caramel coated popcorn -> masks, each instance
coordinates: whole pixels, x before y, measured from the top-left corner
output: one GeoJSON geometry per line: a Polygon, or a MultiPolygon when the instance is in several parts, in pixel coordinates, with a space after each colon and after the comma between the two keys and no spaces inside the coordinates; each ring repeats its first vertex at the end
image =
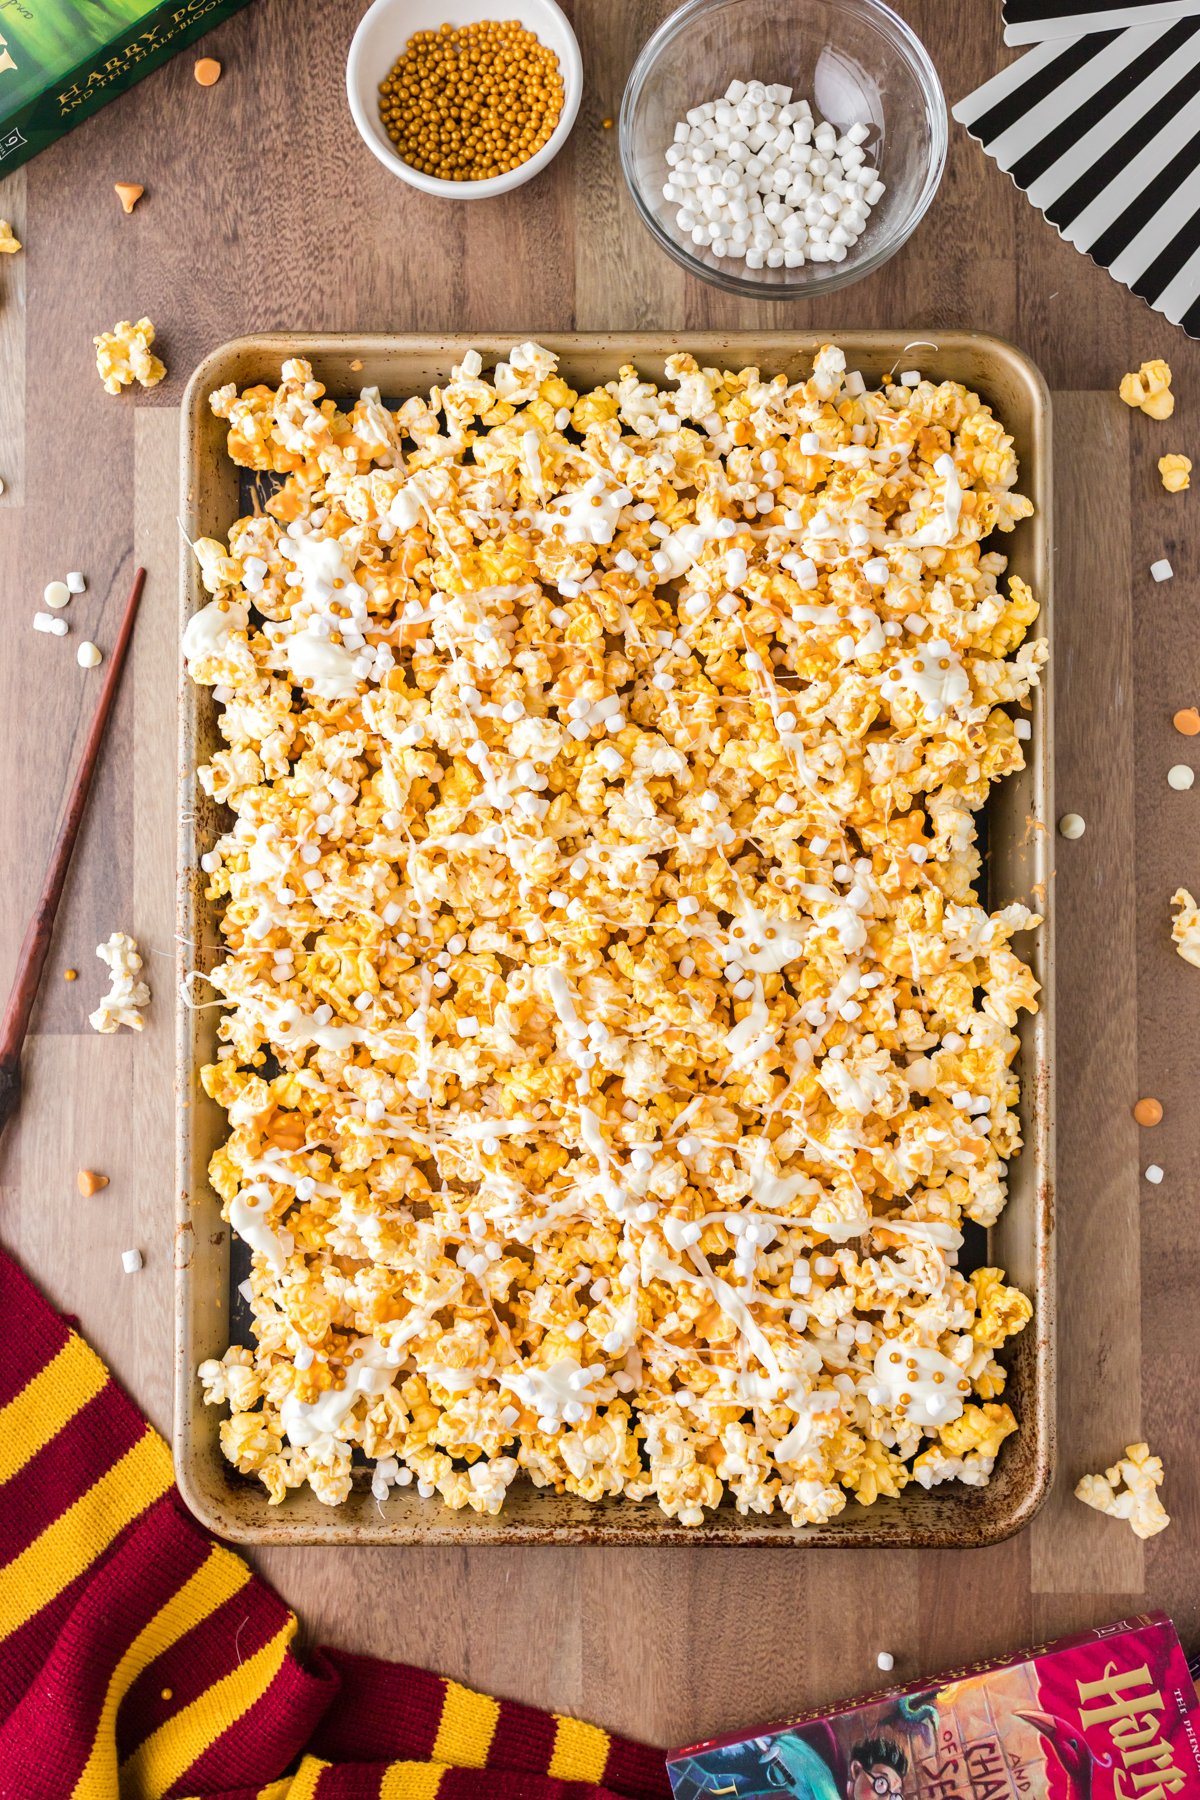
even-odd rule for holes
{"type": "Polygon", "coordinates": [[[230,821],[202,862],[223,917],[221,1050],[203,1080],[230,1123],[210,1170],[226,1218],[250,1247],[253,1341],[201,1366],[206,1399],[228,1405],[224,1454],[278,1499],[305,1482],[330,1504],[349,1494],[355,1451],[372,1463],[375,1493],[415,1481],[421,1495],[493,1514],[517,1477],[587,1498],[648,1498],[689,1526],[719,1503],[816,1522],[916,1482],[983,1484],[1014,1421],[997,1352],[1031,1313],[999,1269],[959,1270],[964,1225],[996,1221],[1019,1140],[1016,1024],[1038,987],[1009,940],[1041,922],[1022,906],[981,907],[975,817],[993,782],[1023,766],[1023,709],[1045,658],[1032,592],[984,542],[1028,515],[1009,435],[980,399],[953,382],[871,388],[827,345],[804,381],[670,358],[662,388],[632,370],[578,394],[539,345],[521,344],[489,373],[471,351],[434,392],[389,411],[372,388],[343,413],[300,360],[284,363],[281,386],[214,393],[234,460],[282,480],[264,512],[195,547],[211,599],[189,622],[183,647],[192,678],[214,688],[225,745],[198,776],[230,821]]]}
{"type": "Polygon", "coordinates": [[[1163,487],[1169,492],[1174,493],[1186,490],[1190,485],[1191,462],[1189,458],[1179,453],[1170,453],[1158,459],[1158,468],[1163,487]]]}
{"type": "Polygon", "coordinates": [[[127,320],[117,323],[111,332],[102,333],[94,338],[97,368],[107,392],[115,395],[135,381],[147,388],[157,385],[166,375],[165,365],[149,349],[155,339],[155,330],[150,320],[144,317],[134,325],[127,320]]]}
{"type": "Polygon", "coordinates": [[[1174,412],[1175,398],[1171,390],[1172,372],[1164,359],[1153,359],[1142,363],[1138,371],[1129,373],[1122,378],[1119,389],[1120,398],[1131,408],[1141,410],[1150,417],[1160,420],[1168,419],[1174,412]]]}

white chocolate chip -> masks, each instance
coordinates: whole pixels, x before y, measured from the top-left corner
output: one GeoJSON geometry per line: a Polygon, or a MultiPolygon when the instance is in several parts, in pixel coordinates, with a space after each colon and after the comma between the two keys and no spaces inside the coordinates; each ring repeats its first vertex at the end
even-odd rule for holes
{"type": "Polygon", "coordinates": [[[1178,764],[1172,766],[1167,772],[1167,780],[1170,787],[1177,791],[1186,791],[1191,789],[1195,780],[1195,771],[1187,765],[1178,764]]]}
{"type": "Polygon", "coordinates": [[[1076,813],[1067,813],[1061,817],[1058,823],[1058,828],[1061,835],[1068,840],[1074,840],[1082,837],[1086,829],[1086,822],[1082,816],[1076,813]]]}
{"type": "Polygon", "coordinates": [[[43,596],[45,604],[54,609],[64,608],[69,602],[71,597],[71,591],[67,583],[60,580],[54,580],[46,585],[43,596]]]}
{"type": "Polygon", "coordinates": [[[96,645],[88,640],[84,640],[79,644],[76,654],[78,664],[84,668],[93,668],[99,665],[102,659],[102,653],[96,645]]]}

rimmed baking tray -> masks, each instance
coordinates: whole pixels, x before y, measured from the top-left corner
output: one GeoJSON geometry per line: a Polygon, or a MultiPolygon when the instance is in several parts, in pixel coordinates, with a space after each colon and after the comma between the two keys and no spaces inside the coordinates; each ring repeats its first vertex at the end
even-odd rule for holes
{"type": "MultiPolygon", "coordinates": [[[[222,1354],[234,1331],[237,1282],[246,1271],[207,1179],[207,1162],[227,1131],[223,1112],[203,1094],[198,1071],[216,1053],[215,1010],[177,1007],[178,1103],[174,1455],[179,1486],[196,1517],[226,1540],[280,1544],[545,1543],[965,1547],[995,1543],[1027,1524],[1048,1492],[1053,1463],[1053,922],[1021,942],[1042,986],[1041,1011],[1021,1026],[1021,1112],[1025,1149],[1011,1166],[1009,1204],[988,1237],[986,1254],[1034,1299],[1034,1320],[1011,1348],[1008,1394],[1022,1428],[1002,1449],[991,1483],[982,1490],[950,1484],[861,1507],[853,1499],[833,1522],[795,1529],[785,1515],[742,1518],[730,1504],[692,1530],[667,1519],[653,1502],[589,1502],[517,1483],[496,1519],[451,1510],[398,1488],[379,1506],[362,1478],[344,1506],[329,1509],[305,1490],[272,1509],[260,1484],[238,1476],[221,1455],[218,1436],[223,1409],[205,1407],[194,1371],[201,1359],[222,1354]]],[[[625,362],[660,380],[666,356],[686,348],[703,364],[805,375],[821,342],[837,341],[870,381],[914,362],[931,378],[959,380],[989,402],[1014,437],[1021,467],[1019,487],[1035,501],[1036,515],[996,542],[1042,603],[1038,631],[1050,632],[1050,405],[1040,372],[1014,346],[982,334],[949,331],[927,345],[895,332],[816,333],[539,335],[572,385],[585,388],[613,377],[625,362]]],[[[440,383],[468,348],[478,348],[489,366],[529,331],[485,337],[270,335],[232,340],[205,358],[189,382],[182,417],[182,522],[188,538],[223,535],[241,511],[239,471],[224,454],[225,428],[207,406],[210,391],[225,384],[277,383],[284,358],[306,357],[330,394],[344,396],[374,384],[392,401],[440,383]]],[[[1022,900],[1045,912],[1050,882],[1053,808],[1051,675],[1035,693],[1028,768],[997,787],[985,811],[988,904],[1022,900]]],[[[221,960],[216,911],[205,899],[197,860],[227,826],[223,812],[198,788],[194,771],[220,744],[212,691],[194,686],[180,669],[178,926],[179,976],[221,960]]],[[[186,545],[181,559],[182,624],[207,598],[186,545]]]]}

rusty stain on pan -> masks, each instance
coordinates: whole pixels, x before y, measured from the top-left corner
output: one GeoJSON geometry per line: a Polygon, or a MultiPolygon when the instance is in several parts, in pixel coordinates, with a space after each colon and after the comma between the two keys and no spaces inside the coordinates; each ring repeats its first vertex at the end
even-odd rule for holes
{"type": "MultiPolygon", "coordinates": [[[[362,1480],[342,1507],[326,1507],[310,1493],[294,1493],[272,1508],[262,1487],[238,1476],[219,1452],[220,1409],[204,1407],[194,1369],[203,1358],[221,1355],[229,1338],[230,1242],[205,1171],[226,1131],[225,1115],[202,1093],[198,1069],[215,1055],[215,1012],[177,1004],[177,1225],[192,1248],[176,1265],[174,1454],[177,1479],[191,1510],[218,1535],[237,1542],[284,1544],[706,1544],[847,1547],[962,1547],[994,1544],[1027,1525],[1049,1490],[1054,1458],[1054,1127],[1054,963],[1052,912],[1024,949],[1042,986],[1041,1011],[1022,1025],[1018,1062],[1024,1149],[1010,1167],[1008,1206],[989,1236],[989,1254],[1034,1300],[1034,1318],[1012,1348],[1008,1391],[1021,1431],[1004,1445],[988,1487],[911,1488],[864,1508],[851,1498],[842,1514],[825,1525],[795,1529],[784,1514],[744,1518],[728,1503],[694,1530],[667,1519],[653,1502],[588,1502],[523,1483],[514,1486],[499,1517],[459,1513],[400,1488],[379,1508],[362,1480]]],[[[1041,373],[1014,346],[980,333],[939,333],[925,373],[962,382],[991,404],[1014,438],[1021,467],[1020,488],[1034,500],[1036,514],[1002,542],[1011,570],[1029,581],[1042,608],[1037,629],[1051,637],[1051,669],[1034,696],[1028,768],[998,785],[987,804],[989,904],[1050,894],[1053,807],[1050,402],[1041,373]]],[[[480,336],[358,336],[279,334],[233,340],[206,357],[191,378],[183,409],[181,518],[188,537],[222,536],[238,515],[238,472],[224,453],[224,427],[207,406],[210,391],[228,382],[277,384],[282,360],[302,356],[335,396],[372,384],[392,398],[429,390],[472,347],[491,362],[529,333],[480,336]]],[[[805,374],[818,344],[834,338],[871,380],[895,368],[909,341],[902,332],[542,335],[577,388],[612,379],[623,362],[660,379],[665,356],[686,348],[703,363],[805,374]]],[[[216,911],[205,899],[197,858],[225,828],[221,809],[199,790],[193,773],[218,745],[215,701],[180,670],[177,973],[212,967],[219,954],[216,911]]],[[[181,625],[206,599],[187,545],[181,551],[181,625]]]]}

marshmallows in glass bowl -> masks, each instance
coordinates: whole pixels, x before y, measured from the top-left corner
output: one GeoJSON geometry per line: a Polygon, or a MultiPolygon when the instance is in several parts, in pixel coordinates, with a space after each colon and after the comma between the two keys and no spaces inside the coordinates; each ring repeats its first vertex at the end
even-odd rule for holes
{"type": "Polygon", "coordinates": [[[647,41],[627,81],[620,116],[621,165],[640,216],[665,250],[689,271],[731,292],[773,299],[809,297],[857,279],[884,264],[915,230],[937,191],[947,148],[947,109],[932,61],[909,27],[880,0],[688,0],[647,41]]]}
{"type": "Polygon", "coordinates": [[[708,248],[716,259],[744,260],[747,270],[803,267],[806,262],[840,263],[865,230],[871,210],[887,189],[863,147],[873,136],[871,125],[857,120],[842,134],[829,122],[815,120],[808,101],[793,101],[790,87],[735,79],[718,100],[701,103],[676,125],[672,144],[665,152],[664,198],[680,203],[674,222],[699,248],[708,248]]]}

